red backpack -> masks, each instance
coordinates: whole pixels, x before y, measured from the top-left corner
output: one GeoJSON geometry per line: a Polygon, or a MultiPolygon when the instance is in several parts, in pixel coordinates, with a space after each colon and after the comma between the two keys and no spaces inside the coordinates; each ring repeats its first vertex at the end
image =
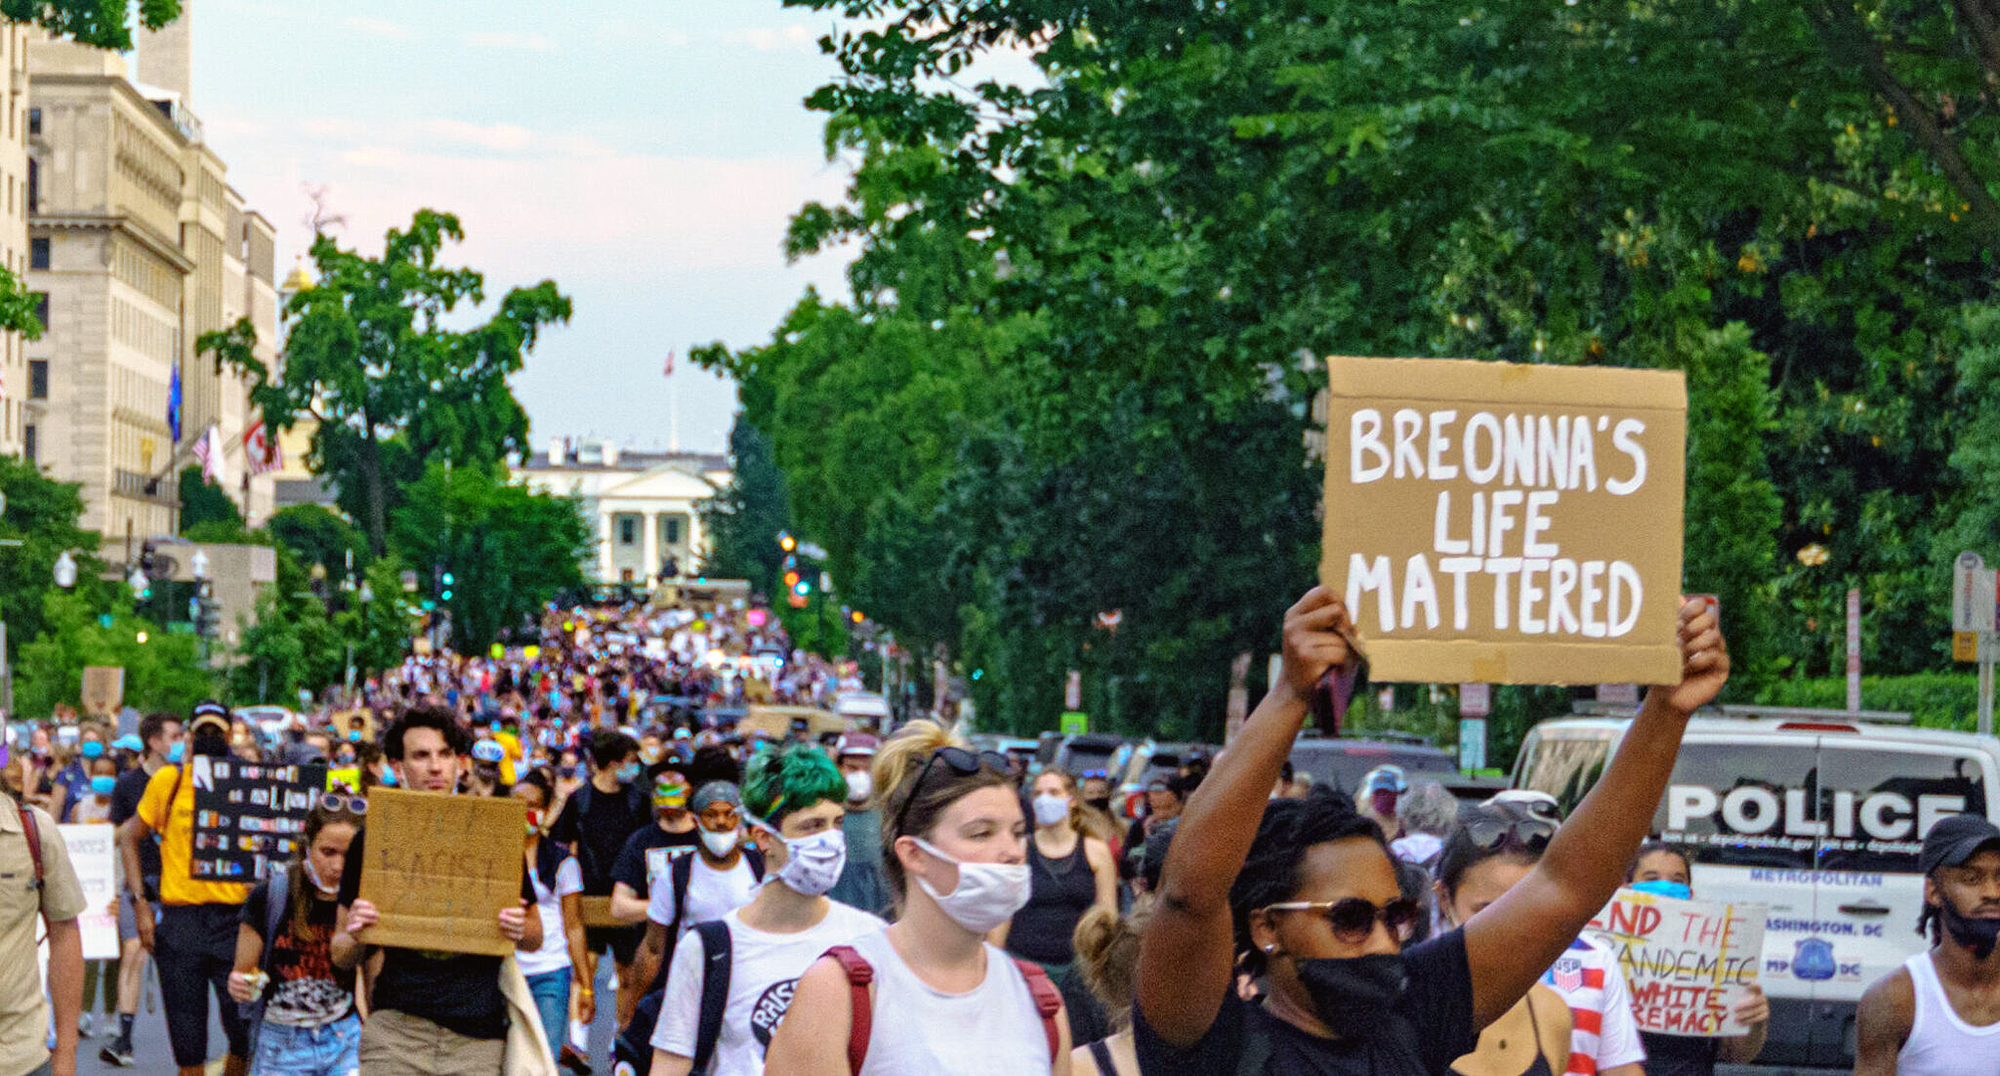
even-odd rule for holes
{"type": "MultiPolygon", "coordinates": [[[[850,985],[852,1014],[848,1050],[849,1065],[853,1076],[859,1076],[866,1058],[872,1031],[872,1000],[869,988],[874,976],[873,966],[852,947],[843,945],[830,948],[827,953],[841,964],[850,985]]],[[[1042,1023],[1052,1064],[1060,1051],[1061,1035],[1055,1019],[1062,1006],[1061,995],[1044,970],[1032,962],[1016,959],[1014,963],[1026,980],[1042,1023]]]]}

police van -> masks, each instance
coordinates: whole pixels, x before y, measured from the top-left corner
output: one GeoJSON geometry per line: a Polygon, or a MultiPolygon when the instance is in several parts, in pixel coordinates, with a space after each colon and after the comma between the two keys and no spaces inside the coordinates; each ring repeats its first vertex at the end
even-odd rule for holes
{"type": "MultiPolygon", "coordinates": [[[[1865,988],[1929,944],[1915,931],[1923,900],[1917,856],[1922,838],[1939,819],[1967,811],[2000,817],[2000,739],[1966,733],[1907,727],[1907,715],[1724,706],[1724,716],[1692,719],[1652,831],[1692,853],[1694,890],[1699,898],[1766,905],[1762,984],[1773,1006],[1770,1036],[1758,1063],[1850,1069],[1854,1060],[1854,1007],[1865,988]]],[[[1555,794],[1567,814],[1598,779],[1629,723],[1629,717],[1588,717],[1544,722],[1529,731],[1516,763],[1514,785],[1555,794]]]]}

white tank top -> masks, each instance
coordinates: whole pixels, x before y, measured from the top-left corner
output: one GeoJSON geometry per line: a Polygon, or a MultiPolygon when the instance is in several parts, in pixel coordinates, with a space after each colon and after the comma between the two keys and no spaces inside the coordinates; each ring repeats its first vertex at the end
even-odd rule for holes
{"type": "Polygon", "coordinates": [[[1936,975],[1929,950],[1910,957],[1905,965],[1912,979],[1914,996],[1914,1017],[1908,1038],[1898,1055],[1897,1076],[1956,1076],[1976,1072],[1993,1072],[2000,1068],[2000,1022],[1982,1027],[1965,1024],[1955,1012],[1936,975]]]}
{"type": "Polygon", "coordinates": [[[851,944],[874,968],[875,994],[871,1040],[860,1076],[1035,1076],[1053,1071],[1044,1028],[1023,975],[1004,951],[986,943],[987,973],[980,986],[964,994],[946,994],[922,982],[895,951],[881,928],[856,938],[851,944]]]}

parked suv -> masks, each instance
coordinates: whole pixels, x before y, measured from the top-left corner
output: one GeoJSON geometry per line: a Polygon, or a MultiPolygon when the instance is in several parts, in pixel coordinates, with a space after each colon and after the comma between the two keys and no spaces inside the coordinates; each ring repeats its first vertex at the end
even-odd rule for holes
{"type": "Polygon", "coordinates": [[[1315,784],[1353,795],[1365,774],[1378,766],[1388,764],[1400,766],[1411,783],[1426,778],[1448,785],[1460,776],[1455,754],[1425,743],[1397,737],[1376,739],[1315,736],[1309,732],[1297,737],[1289,757],[1296,771],[1310,774],[1315,784]]]}
{"type": "MultiPolygon", "coordinates": [[[[1847,720],[1837,711],[1766,711],[1763,718],[1696,718],[1690,722],[1669,788],[1654,821],[1653,831],[1691,852],[1694,890],[1701,898],[1766,905],[1762,982],[1772,1006],[1770,1036],[1759,1063],[1851,1069],[1854,1060],[1854,1009],[1863,990],[1929,944],[1915,931],[1923,898],[1917,856],[1922,838],[1939,819],[1967,811],[1995,817],[2000,780],[2000,740],[1964,733],[1847,720]]],[[[1568,811],[1596,782],[1629,724],[1629,719],[1588,718],[1546,722],[1530,730],[1516,763],[1514,784],[1554,794],[1568,811]]]]}

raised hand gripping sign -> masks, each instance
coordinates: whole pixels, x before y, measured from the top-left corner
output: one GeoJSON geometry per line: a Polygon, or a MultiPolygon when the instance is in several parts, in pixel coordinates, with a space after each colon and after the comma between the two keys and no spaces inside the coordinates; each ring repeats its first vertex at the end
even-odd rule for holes
{"type": "Polygon", "coordinates": [[[1664,1034],[1699,1037],[1727,1037],[1745,1034],[1750,1028],[1737,1023],[1731,1009],[1748,987],[1758,984],[1766,910],[1762,904],[1734,904],[1670,898],[1623,888],[1585,930],[1614,953],[1628,984],[1635,1020],[1641,1029],[1664,1034]]]}
{"type": "Polygon", "coordinates": [[[371,902],[378,911],[378,922],[364,931],[359,939],[369,944],[437,951],[506,956],[515,945],[499,933],[498,912],[520,904],[524,859],[525,808],[521,800],[415,792],[377,787],[370,790],[358,898],[371,902]]]}
{"type": "Polygon", "coordinates": [[[1325,506],[1321,583],[1345,599],[1366,647],[1373,678],[1379,681],[1517,683],[1677,682],[1680,663],[1676,634],[1681,581],[1686,392],[1680,372],[1450,360],[1329,358],[1325,506]]]}

